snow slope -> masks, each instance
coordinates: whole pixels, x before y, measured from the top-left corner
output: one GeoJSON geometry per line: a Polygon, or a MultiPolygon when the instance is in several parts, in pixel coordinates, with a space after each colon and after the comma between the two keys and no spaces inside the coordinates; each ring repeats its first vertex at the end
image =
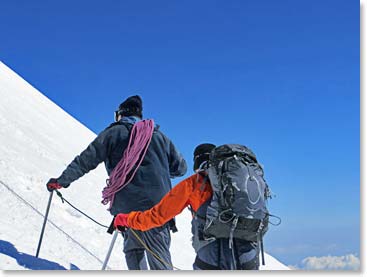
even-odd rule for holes
{"type": "MultiPolygon", "coordinates": [[[[105,229],[95,224],[76,212],[54,195],[39,258],[35,258],[36,250],[49,194],[44,186],[50,177],[58,177],[67,164],[93,140],[96,135],[39,92],[0,61],[0,241],[0,269],[5,270],[34,269],[65,269],[100,270],[112,237],[106,233],[105,229]]],[[[105,206],[101,205],[101,192],[107,177],[103,165],[99,167],[71,185],[68,189],[62,190],[64,197],[103,224],[108,225],[112,219],[105,206]]],[[[191,227],[189,211],[185,212],[177,217],[179,232],[172,235],[172,245],[171,250],[174,265],[181,269],[191,270],[195,254],[191,246],[191,227]]],[[[122,248],[122,238],[118,237],[109,264],[109,269],[117,270],[126,269],[122,248]]],[[[270,255],[266,255],[266,265],[262,270],[284,270],[289,269],[270,255]]]]}

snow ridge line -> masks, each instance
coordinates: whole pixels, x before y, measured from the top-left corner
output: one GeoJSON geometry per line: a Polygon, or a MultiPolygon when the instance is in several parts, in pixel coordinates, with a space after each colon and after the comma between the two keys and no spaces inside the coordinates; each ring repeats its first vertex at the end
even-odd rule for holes
{"type": "MultiPolygon", "coordinates": [[[[51,220],[47,219],[48,222],[58,230],[61,232],[86,252],[97,260],[102,264],[104,263],[103,261],[98,258],[98,257],[76,240],[63,230],[54,223],[51,220]]],[[[43,218],[46,217],[41,212],[34,207],[28,201],[23,198],[6,184],[0,180],[0,184],[1,184],[7,189],[20,200],[43,218]]],[[[111,268],[107,266],[108,269],[112,269],[111,268]]]]}

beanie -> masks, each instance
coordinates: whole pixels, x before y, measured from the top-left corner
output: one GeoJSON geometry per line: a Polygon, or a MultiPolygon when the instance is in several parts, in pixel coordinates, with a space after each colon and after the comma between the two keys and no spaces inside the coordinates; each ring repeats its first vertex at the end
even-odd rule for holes
{"type": "Polygon", "coordinates": [[[142,100],[140,96],[136,95],[134,96],[128,97],[125,101],[120,104],[118,110],[118,114],[122,116],[140,116],[138,117],[142,118],[142,100]]]}
{"type": "Polygon", "coordinates": [[[194,151],[194,171],[200,168],[201,165],[205,162],[209,160],[209,156],[211,151],[217,146],[213,145],[215,144],[205,143],[197,146],[194,151]]]}

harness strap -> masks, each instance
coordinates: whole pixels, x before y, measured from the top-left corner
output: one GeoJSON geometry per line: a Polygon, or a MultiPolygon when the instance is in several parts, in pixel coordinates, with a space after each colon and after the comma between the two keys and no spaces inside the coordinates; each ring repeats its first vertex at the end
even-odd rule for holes
{"type": "Polygon", "coordinates": [[[263,228],[264,226],[263,219],[260,223],[257,233],[258,240],[258,244],[261,252],[262,261],[262,265],[265,265],[265,259],[263,243],[263,228]]]}
{"type": "Polygon", "coordinates": [[[233,245],[233,240],[234,232],[238,222],[238,217],[239,216],[235,217],[232,223],[232,225],[229,236],[229,248],[232,249],[233,245]]]}
{"type": "Polygon", "coordinates": [[[234,251],[234,247],[233,238],[234,232],[238,222],[238,216],[236,216],[233,221],[232,224],[232,225],[229,238],[229,249],[230,247],[232,254],[233,266],[234,268],[232,269],[236,269],[237,267],[236,259],[234,251]]]}
{"type": "Polygon", "coordinates": [[[262,265],[265,265],[265,259],[264,250],[263,239],[263,235],[261,234],[260,242],[261,252],[262,261],[262,265]]]}

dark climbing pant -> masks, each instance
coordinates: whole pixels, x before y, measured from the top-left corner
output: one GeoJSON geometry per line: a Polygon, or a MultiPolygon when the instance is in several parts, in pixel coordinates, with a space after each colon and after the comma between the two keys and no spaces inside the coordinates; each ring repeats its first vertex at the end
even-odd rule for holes
{"type": "Polygon", "coordinates": [[[233,244],[233,254],[231,248],[229,248],[229,239],[217,239],[217,240],[201,248],[197,253],[196,259],[192,267],[196,270],[259,270],[259,254],[258,247],[257,243],[247,241],[243,240],[234,239],[233,244]]]}
{"type": "Polygon", "coordinates": [[[144,247],[142,244],[129,229],[124,233],[124,251],[127,265],[129,270],[148,270],[147,261],[148,259],[149,268],[152,270],[170,270],[173,268],[167,264],[172,264],[171,260],[171,256],[169,250],[171,240],[169,228],[165,226],[152,229],[144,232],[135,230],[134,231],[144,242],[148,247],[151,250],[161,259],[166,263],[164,263],[155,257],[148,251],[144,247]]]}

